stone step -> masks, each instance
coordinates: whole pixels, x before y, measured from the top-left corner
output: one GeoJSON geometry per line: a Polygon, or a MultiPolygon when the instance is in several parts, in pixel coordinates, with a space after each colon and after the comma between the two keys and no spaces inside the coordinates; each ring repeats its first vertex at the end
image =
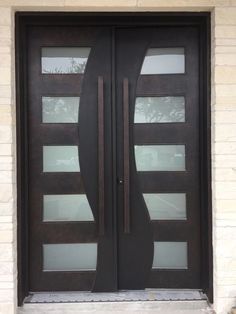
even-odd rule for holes
{"type": "Polygon", "coordinates": [[[206,314],[214,314],[214,312],[205,300],[199,300],[195,301],[141,301],[119,302],[96,302],[68,303],[52,303],[44,304],[40,303],[36,304],[26,304],[22,307],[18,308],[17,314],[73,314],[77,313],[88,314],[106,314],[110,313],[115,314],[130,314],[134,313],[141,314],[206,314]]]}

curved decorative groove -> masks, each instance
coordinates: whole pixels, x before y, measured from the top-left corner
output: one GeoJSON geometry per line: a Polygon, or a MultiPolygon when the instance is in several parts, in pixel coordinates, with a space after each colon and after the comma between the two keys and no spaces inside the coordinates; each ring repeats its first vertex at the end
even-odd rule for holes
{"type": "Polygon", "coordinates": [[[110,68],[111,59],[110,54],[110,29],[106,27],[90,28],[90,31],[95,32],[92,47],[84,76],[82,92],[80,96],[79,128],[80,140],[79,144],[80,148],[80,167],[86,194],[98,227],[94,236],[97,240],[98,245],[96,273],[94,277],[94,281],[91,288],[92,291],[111,291],[115,289],[116,281],[116,277],[114,255],[114,250],[112,220],[112,210],[104,210],[107,208],[112,209],[112,178],[110,174],[111,164],[111,143],[110,139],[111,129],[109,117],[111,116],[109,103],[111,98],[110,77],[111,73],[110,68]],[[103,122],[99,123],[101,127],[99,136],[101,140],[98,144],[98,112],[103,122]],[[103,115],[98,106],[98,96],[101,98],[100,105],[104,102],[103,115]],[[102,88],[102,82],[101,78],[98,80],[99,75],[103,77],[103,81],[106,82],[106,89],[102,88]],[[98,163],[99,158],[104,166],[104,170],[101,169],[98,163]],[[103,182],[104,188],[100,186],[99,176],[103,182]],[[104,228],[107,236],[101,235],[104,228]],[[102,189],[106,189],[106,194],[103,195],[102,189]],[[97,91],[99,86],[99,96],[97,91]],[[103,158],[107,161],[102,162],[103,158]],[[101,210],[104,211],[101,216],[101,210]]]}
{"type": "MultiPolygon", "coordinates": [[[[130,210],[131,232],[127,234],[120,230],[119,247],[119,289],[145,289],[149,280],[153,258],[153,233],[149,216],[147,209],[143,200],[138,174],[135,166],[134,145],[135,141],[134,136],[134,132],[132,131],[129,138],[130,178],[130,210]]],[[[129,77],[129,129],[132,130],[134,126],[133,124],[135,100],[136,96],[136,89],[141,69],[143,59],[145,55],[146,49],[150,41],[149,37],[145,29],[139,29],[134,33],[132,29],[119,30],[118,36],[117,57],[118,80],[122,81],[125,77],[129,77]]],[[[122,104],[123,98],[121,94],[118,106],[122,104]]],[[[121,222],[124,218],[123,212],[120,216],[121,222]]]]}

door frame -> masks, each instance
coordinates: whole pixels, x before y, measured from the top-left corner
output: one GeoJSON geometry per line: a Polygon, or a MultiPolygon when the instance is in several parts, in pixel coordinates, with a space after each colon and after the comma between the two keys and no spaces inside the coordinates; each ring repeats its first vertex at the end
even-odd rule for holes
{"type": "MultiPolygon", "coordinates": [[[[16,70],[16,126],[17,134],[16,138],[17,152],[17,253],[18,275],[18,305],[22,305],[25,297],[29,292],[29,276],[28,272],[29,262],[28,241],[29,237],[28,222],[28,137],[27,109],[28,107],[27,100],[27,56],[25,50],[27,42],[27,28],[33,25],[46,26],[54,25],[101,26],[107,25],[114,28],[123,26],[127,27],[170,26],[193,26],[197,27],[199,31],[200,57],[199,97],[200,101],[199,105],[200,115],[199,131],[200,139],[200,165],[201,217],[201,234],[204,235],[201,239],[201,250],[202,254],[201,263],[201,283],[203,291],[207,294],[210,302],[213,303],[213,262],[212,239],[212,204],[211,181],[211,112],[210,101],[211,95],[210,42],[210,13],[105,13],[87,12],[81,13],[49,12],[45,13],[31,12],[16,12],[15,17],[15,44],[16,50],[15,54],[16,70]]],[[[112,104],[113,112],[113,119],[115,119],[114,108],[115,110],[115,88],[113,88],[112,104]]],[[[113,166],[113,190],[116,190],[116,170],[113,166]]],[[[112,137],[114,141],[116,137],[116,127],[114,122],[112,137]]],[[[113,196],[113,204],[115,209],[116,200],[113,196]]],[[[113,162],[116,155],[116,151],[113,151],[113,162]]],[[[113,74],[112,81],[116,80],[113,74]]]]}

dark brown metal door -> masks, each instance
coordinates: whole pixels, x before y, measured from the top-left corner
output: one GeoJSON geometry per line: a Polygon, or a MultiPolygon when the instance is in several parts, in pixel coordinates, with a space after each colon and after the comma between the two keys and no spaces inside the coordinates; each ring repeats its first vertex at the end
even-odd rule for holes
{"type": "Polygon", "coordinates": [[[200,288],[200,262],[201,258],[200,241],[200,205],[199,182],[199,88],[198,31],[194,28],[176,28],[158,27],[154,28],[118,29],[116,35],[116,61],[118,153],[118,176],[125,182],[118,188],[118,211],[119,231],[118,262],[119,289],[143,289],[147,287],[176,288],[200,288]]]}
{"type": "Polygon", "coordinates": [[[198,30],[190,27],[131,28],[55,26],[35,27],[28,29],[28,80],[29,174],[30,240],[29,246],[30,258],[30,291],[69,290],[113,291],[118,289],[171,288],[200,288],[200,260],[199,147],[199,89],[198,30]]]}
{"type": "Polygon", "coordinates": [[[113,290],[117,288],[115,250],[113,235],[112,189],[111,138],[111,108],[110,104],[111,94],[111,32],[109,28],[97,27],[31,27],[29,33],[28,59],[29,147],[29,195],[30,219],[30,291],[59,290],[113,290]]]}

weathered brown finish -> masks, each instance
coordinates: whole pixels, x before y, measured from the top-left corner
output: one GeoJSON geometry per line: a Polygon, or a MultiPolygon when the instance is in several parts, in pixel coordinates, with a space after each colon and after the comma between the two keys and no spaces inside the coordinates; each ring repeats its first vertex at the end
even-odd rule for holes
{"type": "Polygon", "coordinates": [[[99,188],[98,195],[98,204],[99,210],[98,208],[99,214],[98,220],[99,228],[99,233],[100,235],[104,235],[105,228],[104,223],[105,216],[104,213],[105,202],[104,204],[105,193],[104,188],[105,190],[104,165],[104,85],[103,87],[104,82],[102,77],[98,77],[98,190],[99,188]]]}
{"type": "Polygon", "coordinates": [[[130,148],[129,135],[129,125],[130,127],[129,118],[129,83],[127,78],[124,78],[123,83],[123,118],[124,128],[123,132],[124,152],[124,157],[123,155],[124,161],[124,194],[124,232],[126,233],[130,233],[130,160],[129,162],[130,156],[129,152],[130,148]]]}

